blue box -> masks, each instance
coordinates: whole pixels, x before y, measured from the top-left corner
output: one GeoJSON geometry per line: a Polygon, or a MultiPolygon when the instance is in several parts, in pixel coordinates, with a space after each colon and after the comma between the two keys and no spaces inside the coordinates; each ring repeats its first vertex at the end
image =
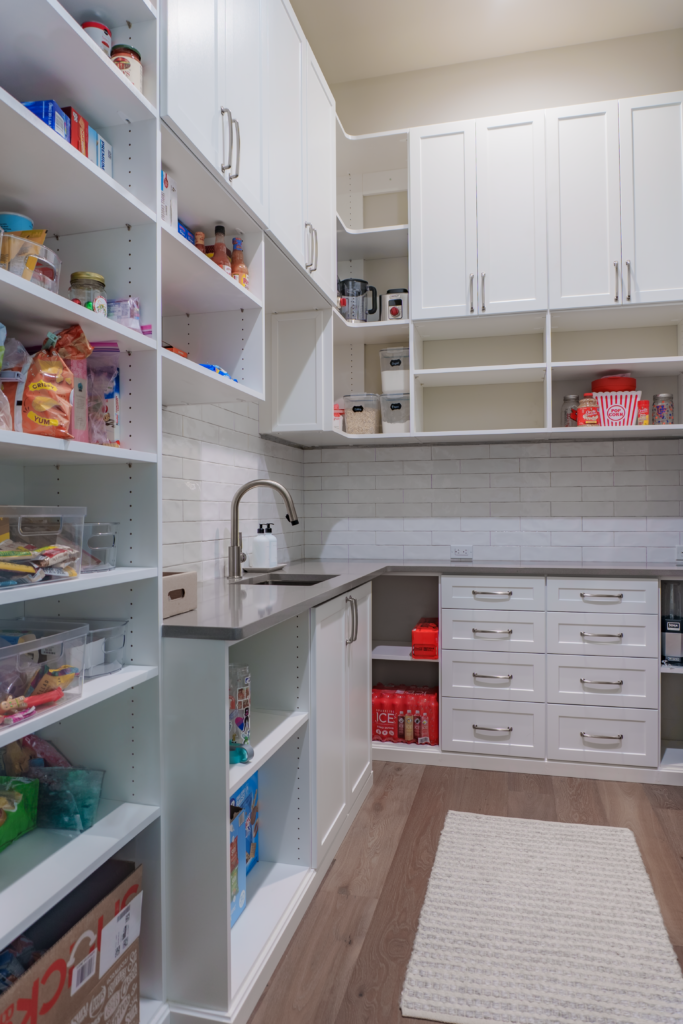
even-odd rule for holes
{"type": "Polygon", "coordinates": [[[100,135],[98,135],[98,166],[109,175],[113,177],[113,147],[100,135]]]}
{"type": "Polygon", "coordinates": [[[182,222],[178,221],[178,233],[187,240],[194,246],[195,240],[194,233],[189,230],[182,222]]]}
{"type": "Polygon", "coordinates": [[[22,104],[32,112],[42,121],[68,143],[70,143],[70,132],[71,124],[70,119],[58,105],[53,101],[35,101],[22,104]]]}
{"type": "Polygon", "coordinates": [[[246,815],[245,811],[231,804],[230,839],[230,924],[232,928],[246,907],[246,815]]]}
{"type": "Polygon", "coordinates": [[[238,807],[243,809],[246,815],[246,832],[245,836],[246,858],[246,873],[249,874],[259,860],[259,818],[258,795],[258,772],[255,772],[247,781],[231,798],[231,807],[238,807]]]}
{"type": "Polygon", "coordinates": [[[99,136],[96,130],[90,125],[88,125],[88,156],[91,161],[99,167],[99,136]]]}

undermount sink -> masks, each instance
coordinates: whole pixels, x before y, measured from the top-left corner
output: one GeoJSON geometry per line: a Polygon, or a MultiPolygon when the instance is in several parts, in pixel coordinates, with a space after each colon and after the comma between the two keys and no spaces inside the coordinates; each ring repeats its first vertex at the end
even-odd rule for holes
{"type": "Polygon", "coordinates": [[[239,582],[243,584],[252,585],[308,586],[310,586],[335,578],[335,575],[313,574],[299,574],[275,572],[255,576],[252,578],[243,578],[239,582]]]}

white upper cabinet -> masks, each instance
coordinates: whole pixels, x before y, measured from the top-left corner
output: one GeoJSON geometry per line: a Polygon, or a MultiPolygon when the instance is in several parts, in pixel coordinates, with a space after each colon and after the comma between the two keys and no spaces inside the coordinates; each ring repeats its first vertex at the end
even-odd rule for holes
{"type": "Polygon", "coordinates": [[[544,116],[542,112],[483,119],[476,122],[479,304],[480,313],[503,313],[544,309],[547,305],[547,277],[544,131],[544,116]]]}
{"type": "Polygon", "coordinates": [[[551,309],[597,306],[620,303],[623,297],[622,286],[619,168],[619,125],[617,100],[601,103],[546,111],[549,303],[551,309]]]}
{"type": "Polygon", "coordinates": [[[266,66],[267,120],[268,127],[269,231],[298,263],[304,266],[306,262],[305,227],[305,198],[306,192],[304,146],[305,137],[304,104],[305,97],[304,86],[307,43],[288,0],[266,0],[268,7],[268,58],[266,66]]]}
{"type": "Polygon", "coordinates": [[[306,73],[306,174],[307,186],[305,227],[306,231],[305,244],[307,249],[305,267],[333,303],[336,297],[336,221],[335,214],[336,192],[336,124],[335,101],[311,51],[307,46],[306,73]]]}
{"type": "Polygon", "coordinates": [[[470,315],[476,313],[478,306],[475,121],[464,122],[412,129],[410,133],[411,315],[415,319],[470,315]]]}
{"type": "Polygon", "coordinates": [[[622,219],[625,301],[636,302],[678,301],[683,300],[683,92],[619,100],[622,219]]]}

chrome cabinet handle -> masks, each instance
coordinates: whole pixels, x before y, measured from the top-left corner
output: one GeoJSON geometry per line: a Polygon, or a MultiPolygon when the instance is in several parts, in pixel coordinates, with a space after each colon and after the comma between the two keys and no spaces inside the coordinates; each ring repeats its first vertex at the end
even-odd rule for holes
{"type": "Polygon", "coordinates": [[[514,727],[494,727],[480,726],[474,723],[472,727],[475,730],[481,730],[512,733],[514,727]]]}
{"type": "Polygon", "coordinates": [[[475,276],[472,272],[469,277],[470,306],[470,313],[474,313],[474,301],[473,290],[474,276],[475,276]]]}
{"type": "Polygon", "coordinates": [[[305,262],[305,269],[310,270],[313,265],[313,243],[312,226],[310,222],[305,222],[305,229],[308,230],[310,243],[310,248],[311,258],[310,262],[305,262]]]}
{"type": "Polygon", "coordinates": [[[583,598],[610,598],[623,599],[624,595],[623,593],[612,593],[614,594],[606,593],[580,592],[580,596],[583,598]]]}
{"type": "Polygon", "coordinates": [[[472,594],[476,596],[477,595],[502,596],[512,596],[513,591],[492,591],[476,590],[472,590],[472,594]]]}
{"type": "Polygon", "coordinates": [[[583,684],[596,685],[608,685],[623,686],[623,680],[610,681],[598,680],[591,680],[584,678],[580,678],[580,682],[583,684]]]}
{"type": "Polygon", "coordinates": [[[486,309],[485,288],[485,283],[486,273],[482,271],[481,277],[482,299],[482,303],[481,308],[483,313],[486,309]]]}
{"type": "Polygon", "coordinates": [[[626,300],[631,302],[631,261],[626,259],[625,264],[627,268],[627,293],[626,300]]]}
{"type": "Polygon", "coordinates": [[[580,735],[583,739],[584,738],[603,740],[623,740],[623,734],[616,734],[612,735],[604,734],[592,734],[582,731],[581,730],[580,735]]]}
{"type": "Polygon", "coordinates": [[[614,261],[615,275],[615,292],[614,301],[617,302],[619,297],[619,265],[618,261],[614,261]]]}
{"type": "Polygon", "coordinates": [[[346,639],[346,645],[349,645],[357,640],[358,636],[358,626],[359,622],[358,617],[358,609],[357,600],[351,596],[347,596],[346,602],[351,604],[352,620],[352,630],[351,637],[346,639]]]}
{"type": "Polygon", "coordinates": [[[583,637],[593,637],[616,638],[623,638],[624,634],[623,633],[611,634],[600,634],[580,631],[580,635],[583,637]]]}
{"type": "Polygon", "coordinates": [[[499,630],[493,629],[482,629],[472,628],[472,633],[502,634],[507,634],[511,635],[513,631],[512,629],[503,629],[499,630]]]}
{"type": "MultiPolygon", "coordinates": [[[[236,128],[237,137],[236,154],[236,162],[235,172],[229,174],[229,180],[231,181],[235,179],[239,176],[240,170],[241,141],[239,120],[232,119],[232,123],[236,128]]],[[[232,146],[232,131],[231,133],[231,148],[232,146]]],[[[232,147],[231,152],[232,154],[232,147]]]]}
{"type": "Polygon", "coordinates": [[[226,107],[220,107],[221,111],[223,130],[223,162],[221,165],[221,171],[224,173],[232,168],[233,148],[233,135],[232,128],[233,120],[230,109],[226,107]],[[225,115],[227,115],[228,119],[229,148],[228,159],[225,163],[225,115]]]}
{"type": "Polygon", "coordinates": [[[314,259],[314,263],[311,269],[311,273],[317,271],[318,267],[318,233],[316,228],[312,227],[312,230],[314,238],[314,250],[315,254],[314,259]]]}
{"type": "Polygon", "coordinates": [[[495,675],[483,674],[472,672],[473,678],[490,679],[509,680],[513,680],[513,674],[499,675],[495,675]]]}

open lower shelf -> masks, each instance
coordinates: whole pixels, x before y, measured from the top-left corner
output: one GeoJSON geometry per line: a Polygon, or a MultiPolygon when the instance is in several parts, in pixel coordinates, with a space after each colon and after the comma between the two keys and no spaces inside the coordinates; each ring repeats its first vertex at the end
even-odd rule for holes
{"type": "Polygon", "coordinates": [[[89,443],[0,430],[0,461],[4,462],[44,464],[48,465],[61,464],[86,464],[108,463],[114,460],[139,463],[157,463],[156,453],[138,451],[89,443]]]}
{"type": "Polygon", "coordinates": [[[683,772],[683,742],[668,740],[662,740],[661,745],[661,758],[659,770],[666,771],[670,771],[683,772]]]}
{"type": "Polygon", "coordinates": [[[281,932],[314,874],[312,869],[297,865],[259,861],[247,878],[247,899],[246,908],[231,931],[231,981],[232,1001],[239,1000],[240,990],[251,981],[251,976],[258,970],[260,961],[276,945],[281,932]]]}
{"type": "Polygon", "coordinates": [[[219,375],[192,361],[167,350],[162,350],[162,401],[164,405],[171,406],[186,404],[219,404],[241,398],[250,397],[261,401],[265,396],[240,383],[219,375]]]}
{"type": "Polygon", "coordinates": [[[3,746],[50,725],[63,720],[125,690],[129,689],[158,675],[158,666],[127,666],[111,674],[85,682],[81,696],[69,697],[69,690],[65,690],[65,697],[55,705],[40,709],[29,719],[16,725],[2,728],[0,740],[3,746]]]}
{"type": "Polygon", "coordinates": [[[162,311],[164,317],[198,313],[222,312],[243,309],[261,309],[262,303],[252,292],[241,286],[166,223],[162,221],[161,244],[162,278],[162,311]]]}
{"type": "Polygon", "coordinates": [[[660,667],[661,673],[666,674],[683,674],[683,665],[673,665],[666,663],[662,663],[660,667]]]}
{"type": "Polygon", "coordinates": [[[372,658],[378,660],[411,661],[417,661],[420,663],[425,663],[438,664],[438,659],[416,659],[411,656],[412,644],[408,642],[384,641],[373,641],[372,650],[372,658]]]}
{"type": "Polygon", "coordinates": [[[130,583],[157,577],[158,571],[156,567],[143,568],[116,568],[104,572],[85,574],[60,582],[43,583],[12,586],[0,588],[0,606],[33,600],[40,598],[60,596],[69,593],[80,592],[118,584],[130,583]]]}
{"type": "Polygon", "coordinates": [[[160,809],[155,806],[105,800],[100,800],[96,823],[83,833],[44,829],[36,829],[17,840],[0,854],[0,949],[13,940],[148,825],[159,817],[160,809]]]}
{"type": "Polygon", "coordinates": [[[568,380],[584,377],[594,379],[615,370],[631,371],[632,375],[638,378],[643,377],[677,375],[683,372],[683,357],[675,356],[662,356],[649,358],[606,359],[586,361],[555,362],[551,364],[552,376],[554,380],[568,380]]]}
{"type": "Polygon", "coordinates": [[[545,380],[546,364],[512,364],[499,366],[472,366],[453,368],[413,370],[415,381],[425,387],[461,386],[485,384],[506,384],[528,382],[539,382],[545,380]]]}
{"type": "Polygon", "coordinates": [[[230,765],[229,774],[229,794],[232,795],[237,790],[308,721],[309,716],[307,712],[286,712],[252,709],[250,728],[250,739],[254,752],[254,758],[248,763],[230,765]]]}
{"type": "Polygon", "coordinates": [[[362,323],[349,323],[337,310],[333,310],[333,339],[335,344],[340,343],[345,344],[358,342],[386,344],[387,346],[398,345],[408,346],[409,332],[409,320],[393,321],[378,321],[362,323]]]}
{"type": "Polygon", "coordinates": [[[140,1024],[161,1024],[170,1012],[168,1004],[158,1000],[140,997],[140,1024]]]}
{"type": "Polygon", "coordinates": [[[337,257],[339,261],[359,259],[371,260],[408,257],[408,225],[394,225],[386,227],[359,229],[348,228],[337,213],[337,257]]]}

